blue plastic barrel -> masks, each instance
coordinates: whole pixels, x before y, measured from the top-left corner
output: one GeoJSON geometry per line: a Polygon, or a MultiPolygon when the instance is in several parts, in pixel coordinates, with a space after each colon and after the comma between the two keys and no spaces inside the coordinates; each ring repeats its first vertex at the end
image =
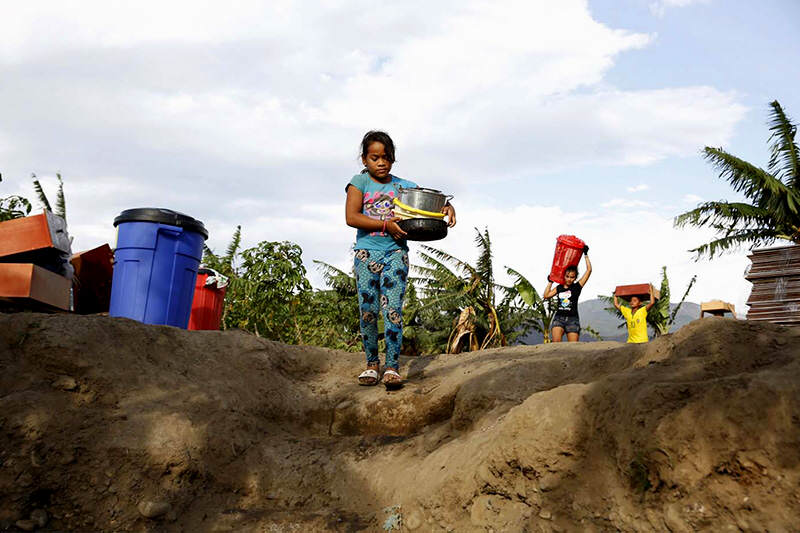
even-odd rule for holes
{"type": "Polygon", "coordinates": [[[202,222],[187,215],[166,209],[152,208],[124,210],[114,221],[118,233],[109,314],[115,317],[125,317],[149,324],[159,324],[187,328],[191,310],[197,272],[202,256],[203,243],[209,235],[202,222]]]}

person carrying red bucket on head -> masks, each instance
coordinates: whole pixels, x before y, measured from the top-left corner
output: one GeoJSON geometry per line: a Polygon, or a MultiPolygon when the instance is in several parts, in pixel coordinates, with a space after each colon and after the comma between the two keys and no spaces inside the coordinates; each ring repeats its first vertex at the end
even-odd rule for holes
{"type": "Polygon", "coordinates": [[[589,248],[582,240],[570,235],[563,235],[558,238],[552,267],[543,296],[546,299],[557,296],[557,309],[552,322],[552,342],[561,342],[565,332],[569,342],[578,342],[581,330],[578,309],[578,300],[583,287],[591,275],[592,267],[588,255],[589,248]],[[582,255],[585,259],[586,270],[582,277],[578,280],[578,267],[582,255]],[[553,283],[557,284],[554,288],[553,283]]]}

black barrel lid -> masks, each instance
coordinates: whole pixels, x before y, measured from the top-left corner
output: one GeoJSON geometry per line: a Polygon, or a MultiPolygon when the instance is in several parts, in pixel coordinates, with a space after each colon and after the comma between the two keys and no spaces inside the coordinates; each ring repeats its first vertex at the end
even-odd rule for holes
{"type": "Polygon", "coordinates": [[[137,208],[125,210],[118,216],[114,220],[114,226],[127,222],[152,222],[165,224],[180,227],[201,234],[206,240],[208,237],[208,232],[202,222],[188,215],[167,209],[161,208],[137,208]]]}

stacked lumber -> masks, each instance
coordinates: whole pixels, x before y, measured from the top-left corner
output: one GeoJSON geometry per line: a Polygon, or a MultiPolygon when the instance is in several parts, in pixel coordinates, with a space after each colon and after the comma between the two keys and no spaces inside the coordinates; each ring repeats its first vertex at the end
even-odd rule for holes
{"type": "Polygon", "coordinates": [[[800,325],[800,245],[792,245],[780,247],[755,249],[749,257],[751,265],[744,277],[753,284],[750,296],[746,304],[750,306],[747,316],[747,320],[765,321],[783,325],[800,325]]]}

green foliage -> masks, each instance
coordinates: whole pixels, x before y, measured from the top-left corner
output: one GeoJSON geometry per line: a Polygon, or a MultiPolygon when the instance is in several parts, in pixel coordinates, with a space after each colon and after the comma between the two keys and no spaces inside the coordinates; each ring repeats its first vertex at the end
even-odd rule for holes
{"type": "Polygon", "coordinates": [[[719,201],[706,202],[691,210],[676,217],[674,222],[676,227],[692,226],[697,227],[710,227],[717,231],[717,238],[692,250],[698,259],[704,256],[711,257],[735,249],[746,243],[756,246],[769,245],[779,238],[800,244],[800,152],[794,140],[797,128],[787,116],[778,102],[773,100],[770,105],[770,157],[766,171],[718,148],[704,147],[704,157],[719,171],[719,176],[729,182],[735,191],[743,194],[751,203],[719,201]]]}
{"type": "Polygon", "coordinates": [[[47,196],[35,173],[31,175],[35,192],[39,201],[43,207],[66,220],[66,209],[63,185],[63,181],[60,173],[57,173],[58,188],[57,190],[55,210],[52,207],[47,196]]]}
{"type": "MultiPolygon", "coordinates": [[[[657,337],[668,333],[674,324],[679,311],[689,294],[693,286],[696,282],[697,276],[693,276],[687,286],[681,299],[675,307],[671,310],[670,293],[670,284],[668,279],[666,266],[662,266],[662,278],[660,288],[660,296],[647,314],[647,324],[652,334],[657,337]]],[[[619,328],[626,328],[626,322],[621,312],[613,306],[613,296],[607,296],[599,295],[598,298],[602,300],[607,304],[606,311],[618,317],[621,321],[619,328]]],[[[641,305],[645,305],[644,301],[641,305]]]]}
{"type": "Polygon", "coordinates": [[[418,328],[424,328],[428,333],[423,349],[427,353],[448,351],[447,342],[462,310],[471,307],[475,313],[475,332],[481,349],[490,347],[507,345],[534,326],[532,309],[527,308],[516,290],[496,283],[494,277],[490,236],[487,228],[482,232],[475,227],[478,256],[474,266],[443,251],[422,244],[420,255],[424,264],[413,268],[419,276],[412,279],[421,295],[423,303],[417,315],[419,322],[418,328]]]}
{"type": "MultiPolygon", "coordinates": [[[[33,182],[33,188],[42,207],[61,217],[66,221],[66,206],[64,194],[63,181],[60,173],[57,173],[58,187],[56,201],[56,208],[54,211],[41,184],[35,174],[31,174],[33,182]]],[[[24,217],[29,215],[32,209],[32,204],[28,199],[20,196],[9,196],[0,199],[0,221],[24,217]]],[[[3,178],[0,174],[0,182],[3,178]]]]}
{"type": "Polygon", "coordinates": [[[37,198],[44,208],[50,211],[54,211],[53,210],[46,194],[37,177],[35,173],[31,173],[31,177],[33,181],[33,186],[35,191],[37,195],[37,198]]]}
{"type": "Polygon", "coordinates": [[[309,306],[300,314],[305,343],[349,351],[361,351],[360,345],[359,310],[356,280],[354,276],[324,262],[314,261],[329,289],[317,290],[308,294],[309,306]]]}
{"type": "Polygon", "coordinates": [[[598,331],[588,324],[582,326],[582,332],[586,333],[598,341],[602,341],[604,340],[599,331],[598,331]]]}
{"type": "Polygon", "coordinates": [[[238,277],[238,271],[235,265],[238,259],[241,242],[241,226],[238,225],[233,235],[231,242],[228,246],[224,256],[217,256],[205,243],[203,246],[203,257],[202,261],[204,265],[232,279],[238,277]]]}
{"type": "Polygon", "coordinates": [[[656,300],[655,304],[648,314],[648,323],[653,329],[656,336],[667,334],[674,323],[678,313],[697,279],[696,275],[693,276],[687,286],[681,299],[675,307],[670,311],[670,290],[669,281],[667,276],[666,265],[662,269],[662,280],[660,290],[661,298],[656,300]]]}
{"type": "Polygon", "coordinates": [[[60,172],[56,174],[59,185],[57,192],[56,205],[55,214],[61,217],[66,221],[66,209],[62,176],[61,178],[60,172]]]}
{"type": "Polygon", "coordinates": [[[0,221],[8,220],[25,217],[29,215],[32,207],[29,201],[23,197],[14,195],[2,198],[0,198],[0,221]]]}
{"type": "MultiPolygon", "coordinates": [[[[261,242],[255,247],[241,251],[241,228],[237,227],[224,256],[219,256],[205,246],[203,264],[229,277],[222,327],[244,329],[268,338],[288,343],[309,344],[351,351],[362,351],[356,276],[321,261],[314,261],[328,287],[313,291],[307,279],[300,246],[289,242],[261,242]]],[[[409,277],[404,304],[404,339],[402,351],[406,354],[435,354],[447,351],[449,338],[461,311],[469,307],[475,311],[475,333],[481,348],[509,344],[532,328],[549,333],[549,326],[555,307],[543,302],[530,282],[510,268],[509,273],[518,275],[515,287],[505,287],[495,282],[489,232],[476,230],[477,261],[472,265],[435,248],[423,246],[423,265],[413,267],[420,277],[409,277]]]]}
{"type": "Polygon", "coordinates": [[[298,245],[287,241],[281,242],[271,242],[265,241],[252,248],[243,251],[241,255],[242,262],[238,277],[233,283],[230,306],[226,315],[226,327],[236,327],[247,330],[268,338],[288,343],[301,344],[305,343],[299,315],[309,303],[308,294],[311,290],[302,261],[302,250],[298,245]]]}
{"type": "Polygon", "coordinates": [[[225,300],[220,328],[225,329],[233,326],[230,321],[231,310],[236,309],[237,314],[244,302],[240,296],[240,292],[243,287],[239,278],[240,274],[237,264],[239,263],[239,249],[241,241],[241,226],[239,225],[236,230],[224,256],[217,256],[204,242],[202,264],[207,267],[212,269],[229,278],[229,283],[226,290],[225,300]]]}
{"type": "MultiPolygon", "coordinates": [[[[0,221],[10,220],[27,216],[30,214],[32,207],[30,201],[22,196],[15,195],[0,198],[0,221]]],[[[0,174],[0,182],[2,182],[2,174],[0,174]]]]}
{"type": "Polygon", "coordinates": [[[406,354],[436,354],[446,352],[448,340],[453,326],[454,312],[448,309],[447,300],[435,302],[430,299],[423,300],[419,296],[418,284],[422,285],[424,282],[415,278],[409,278],[404,304],[403,327],[403,345],[402,352],[406,354]]]}
{"type": "Polygon", "coordinates": [[[506,267],[507,272],[514,280],[514,289],[518,296],[527,307],[530,315],[529,319],[531,328],[543,335],[544,343],[550,343],[550,334],[551,324],[557,308],[553,297],[547,300],[543,299],[529,280],[512,268],[506,267]]]}
{"type": "Polygon", "coordinates": [[[241,241],[241,226],[237,226],[224,256],[217,255],[208,246],[204,246],[203,264],[229,278],[221,327],[225,329],[240,328],[274,340],[290,343],[304,343],[303,312],[312,307],[311,289],[302,260],[302,250],[298,245],[288,242],[273,242],[265,241],[240,253],[241,241]]]}

